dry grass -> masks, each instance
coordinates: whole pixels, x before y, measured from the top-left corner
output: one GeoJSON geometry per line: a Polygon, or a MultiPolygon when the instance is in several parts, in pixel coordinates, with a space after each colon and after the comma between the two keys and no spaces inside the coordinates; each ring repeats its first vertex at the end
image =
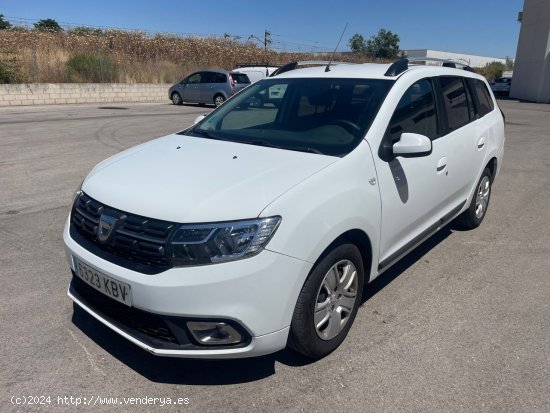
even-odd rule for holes
{"type": "MultiPolygon", "coordinates": [[[[72,31],[57,33],[19,29],[15,30],[0,30],[0,63],[9,61],[12,69],[16,71],[20,82],[58,83],[71,81],[66,65],[69,58],[76,54],[92,54],[98,56],[105,56],[115,61],[117,65],[116,81],[134,83],[173,83],[195,70],[208,68],[231,69],[238,63],[258,63],[283,64],[293,60],[326,59],[327,56],[315,56],[305,53],[281,53],[263,49],[253,44],[244,44],[231,40],[211,38],[178,37],[167,35],[157,35],[151,36],[143,33],[109,30],[99,34],[89,33],[83,34],[72,31]]],[[[353,55],[339,55],[336,59],[351,61],[357,60],[353,55]]]]}

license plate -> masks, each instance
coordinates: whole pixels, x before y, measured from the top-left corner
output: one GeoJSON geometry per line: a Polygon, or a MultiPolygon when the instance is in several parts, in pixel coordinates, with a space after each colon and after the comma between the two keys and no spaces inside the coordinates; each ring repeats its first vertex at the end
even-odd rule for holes
{"type": "Polygon", "coordinates": [[[74,258],[77,276],[89,285],[95,289],[115,300],[129,306],[132,306],[132,301],[131,286],[116,280],[85,264],[74,258]]]}

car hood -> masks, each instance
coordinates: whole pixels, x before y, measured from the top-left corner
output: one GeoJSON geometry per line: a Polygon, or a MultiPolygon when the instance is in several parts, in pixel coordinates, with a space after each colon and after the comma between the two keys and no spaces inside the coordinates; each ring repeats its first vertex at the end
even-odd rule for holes
{"type": "Polygon", "coordinates": [[[171,135],[144,144],[120,153],[100,163],[92,170],[83,183],[82,190],[93,198],[109,206],[128,212],[148,217],[183,223],[207,222],[255,218],[269,203],[294,186],[339,159],[335,157],[180,135],[171,135]]]}

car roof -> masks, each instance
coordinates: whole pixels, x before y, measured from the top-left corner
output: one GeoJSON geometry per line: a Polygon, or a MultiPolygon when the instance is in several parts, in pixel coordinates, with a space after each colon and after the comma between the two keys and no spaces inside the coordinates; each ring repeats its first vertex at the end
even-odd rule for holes
{"type": "Polygon", "coordinates": [[[365,64],[346,64],[340,63],[330,67],[330,71],[326,72],[326,66],[303,68],[288,71],[276,76],[275,78],[301,78],[305,77],[322,78],[355,78],[378,79],[395,80],[405,73],[412,72],[428,77],[432,76],[449,75],[480,78],[485,79],[473,72],[462,69],[438,66],[434,65],[418,65],[412,64],[404,71],[394,76],[387,76],[386,73],[392,64],[363,63],[365,64]]]}

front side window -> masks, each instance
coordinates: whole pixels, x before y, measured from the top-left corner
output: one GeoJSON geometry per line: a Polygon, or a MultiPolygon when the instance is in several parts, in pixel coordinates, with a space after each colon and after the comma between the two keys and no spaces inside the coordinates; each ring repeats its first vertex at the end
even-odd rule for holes
{"type": "Polygon", "coordinates": [[[344,156],[356,147],[366,134],[384,98],[394,82],[386,79],[346,79],[296,78],[280,79],[274,78],[262,80],[251,85],[233,97],[189,131],[181,132],[194,136],[276,148],[337,156],[344,156]]]}
{"type": "Polygon", "coordinates": [[[437,122],[436,107],[431,80],[423,79],[414,84],[405,92],[398,105],[390,121],[389,130],[392,142],[398,141],[402,133],[415,133],[423,135],[433,139],[437,138],[437,122]]]}
{"type": "Polygon", "coordinates": [[[446,114],[448,127],[450,131],[457,129],[466,124],[470,121],[470,118],[468,104],[465,87],[462,78],[456,77],[442,76],[440,78],[440,82],[443,99],[444,107],[446,114]]]}
{"type": "Polygon", "coordinates": [[[200,83],[201,81],[201,73],[196,73],[194,74],[193,74],[187,78],[187,83],[195,84],[196,83],[200,83]]]}

